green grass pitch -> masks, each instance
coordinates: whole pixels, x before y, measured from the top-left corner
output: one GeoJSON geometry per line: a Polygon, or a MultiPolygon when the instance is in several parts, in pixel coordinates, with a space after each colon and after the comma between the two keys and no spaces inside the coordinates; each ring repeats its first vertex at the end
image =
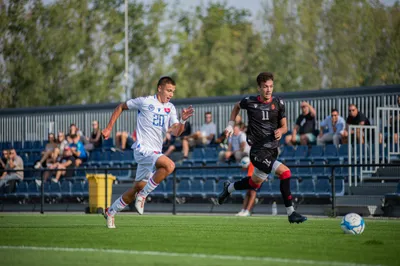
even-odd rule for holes
{"type": "Polygon", "coordinates": [[[105,228],[105,219],[99,215],[81,215],[55,214],[41,215],[8,214],[0,216],[0,257],[3,265],[119,265],[192,265],[323,265],[400,265],[400,220],[380,220],[366,219],[366,228],[363,234],[358,236],[343,234],[340,228],[340,219],[327,219],[309,217],[308,221],[303,224],[289,224],[286,217],[236,217],[220,216],[122,215],[116,217],[116,229],[112,230],[105,228]]]}

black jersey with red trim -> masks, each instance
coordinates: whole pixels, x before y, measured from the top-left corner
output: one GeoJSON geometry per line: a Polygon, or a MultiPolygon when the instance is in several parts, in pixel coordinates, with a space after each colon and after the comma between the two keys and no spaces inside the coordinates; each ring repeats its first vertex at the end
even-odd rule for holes
{"type": "Polygon", "coordinates": [[[277,148],[279,145],[279,141],[275,137],[274,131],[280,127],[280,120],[286,117],[284,103],[282,99],[274,97],[268,102],[262,102],[260,96],[250,96],[242,99],[240,102],[240,109],[247,109],[248,120],[247,137],[247,141],[249,145],[255,148],[277,148]]]}

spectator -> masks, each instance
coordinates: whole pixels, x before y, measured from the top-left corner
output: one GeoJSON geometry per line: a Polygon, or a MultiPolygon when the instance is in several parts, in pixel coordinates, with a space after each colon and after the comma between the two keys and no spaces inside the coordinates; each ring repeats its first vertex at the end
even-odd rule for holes
{"type": "Polygon", "coordinates": [[[320,131],[319,135],[317,139],[317,144],[319,145],[323,145],[327,142],[333,141],[334,145],[339,145],[340,141],[345,130],[345,121],[343,117],[339,116],[337,109],[332,109],[331,114],[330,116],[327,116],[325,120],[321,122],[320,127],[320,131]],[[324,134],[324,130],[327,126],[328,132],[324,134]]]}
{"type": "Polygon", "coordinates": [[[235,161],[239,163],[242,158],[246,156],[248,156],[250,148],[246,140],[246,135],[244,132],[240,131],[240,125],[236,124],[234,127],[233,135],[229,138],[228,143],[228,147],[227,151],[221,151],[219,155],[219,160],[229,162],[230,160],[235,161]]]}
{"type": "Polygon", "coordinates": [[[306,102],[302,102],[301,105],[302,112],[297,119],[293,131],[291,135],[287,135],[284,142],[288,145],[297,145],[295,144],[307,145],[315,141],[316,137],[313,133],[315,128],[315,120],[316,114],[315,110],[311,105],[306,102]]]}
{"type": "Polygon", "coordinates": [[[24,172],[22,171],[18,171],[14,172],[8,171],[7,170],[23,170],[24,166],[23,161],[20,156],[18,156],[15,149],[11,148],[9,151],[9,158],[6,165],[6,170],[2,175],[0,178],[0,187],[1,187],[7,183],[7,182],[12,183],[12,187],[14,187],[15,181],[18,180],[22,181],[24,177],[24,172]]]}
{"type": "Polygon", "coordinates": [[[78,167],[82,164],[82,163],[87,161],[88,155],[85,149],[84,150],[84,145],[79,139],[75,139],[75,141],[74,143],[70,143],[68,147],[70,147],[72,152],[72,154],[75,158],[75,166],[78,167]]]}
{"type": "MultiPolygon", "coordinates": [[[[349,107],[349,114],[346,120],[346,129],[343,134],[342,143],[347,143],[348,139],[349,129],[349,125],[370,125],[370,122],[366,116],[361,112],[360,112],[355,104],[350,104],[349,107]]],[[[357,140],[361,139],[360,138],[360,131],[358,130],[357,129],[356,134],[357,140]]],[[[355,132],[350,132],[351,136],[355,132]]],[[[362,140],[362,143],[364,143],[364,140],[362,140]]]]}
{"type": "Polygon", "coordinates": [[[75,143],[80,140],[80,136],[78,134],[78,129],[75,124],[71,124],[70,127],[69,134],[67,135],[67,139],[68,143],[75,143]]]}
{"type": "Polygon", "coordinates": [[[114,152],[119,151],[121,152],[127,148],[129,148],[129,150],[136,141],[136,130],[134,130],[134,131],[130,136],[129,133],[127,131],[117,132],[116,134],[115,143],[115,147],[113,147],[110,149],[114,152]]]}
{"type": "MultiPolygon", "coordinates": [[[[234,216],[237,216],[245,217],[247,216],[251,216],[251,212],[255,203],[256,199],[256,196],[257,192],[261,190],[261,187],[256,190],[252,189],[249,189],[246,193],[245,197],[243,201],[243,205],[241,211],[234,216]]],[[[247,170],[247,177],[251,177],[252,176],[254,171],[254,167],[252,163],[250,163],[247,170]]]]}
{"type": "Polygon", "coordinates": [[[53,159],[53,156],[52,156],[55,151],[55,150],[57,147],[57,145],[54,134],[53,133],[49,133],[48,136],[48,142],[45,147],[45,149],[46,150],[42,151],[42,156],[40,160],[35,164],[34,168],[37,169],[42,168],[45,161],[47,166],[47,163],[51,163],[53,159]]]}
{"type": "Polygon", "coordinates": [[[205,124],[201,127],[199,131],[197,131],[186,139],[187,138],[183,139],[182,144],[183,155],[184,159],[187,159],[188,157],[189,150],[189,146],[202,145],[206,145],[210,144],[216,135],[216,126],[212,121],[212,113],[210,112],[206,112],[205,115],[205,124]]]}
{"type": "Polygon", "coordinates": [[[163,146],[162,151],[163,149],[163,154],[166,156],[170,156],[171,154],[176,148],[174,144],[176,139],[175,135],[174,137],[170,132],[167,132],[165,137],[164,140],[163,146]]]}
{"type": "Polygon", "coordinates": [[[63,155],[63,152],[65,148],[66,147],[70,144],[68,142],[65,138],[65,134],[61,131],[58,132],[57,142],[56,140],[57,146],[54,151],[52,155],[52,158],[54,162],[56,162],[60,159],[58,158],[63,155]]]}
{"type": "Polygon", "coordinates": [[[90,138],[88,139],[89,143],[87,144],[85,144],[85,150],[90,151],[96,148],[101,148],[102,144],[101,131],[99,128],[99,126],[98,121],[94,120],[92,123],[92,130],[90,138]]]}
{"type": "MultiPolygon", "coordinates": [[[[72,153],[72,149],[68,146],[67,145],[64,149],[62,159],[61,157],[60,161],[50,166],[49,169],[58,169],[58,171],[49,171],[45,171],[43,175],[43,180],[46,181],[55,172],[55,178],[52,179],[52,182],[58,183],[61,176],[66,177],[72,177],[73,175],[76,160],[72,153]]],[[[42,185],[40,180],[35,180],[38,186],[42,185]]]]}
{"type": "Polygon", "coordinates": [[[0,177],[4,172],[4,171],[6,168],[7,163],[9,155],[9,151],[7,150],[3,150],[2,153],[2,157],[0,159],[0,177]]]}
{"type": "Polygon", "coordinates": [[[245,123],[242,122],[242,117],[239,115],[237,115],[235,119],[235,124],[239,125],[240,129],[242,132],[246,132],[247,128],[245,124],[245,123]]]}

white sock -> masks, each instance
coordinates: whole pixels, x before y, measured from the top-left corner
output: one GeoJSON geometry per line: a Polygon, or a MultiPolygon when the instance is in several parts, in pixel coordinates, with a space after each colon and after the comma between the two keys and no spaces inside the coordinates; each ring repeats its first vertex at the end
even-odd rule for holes
{"type": "Polygon", "coordinates": [[[127,205],[123,200],[121,195],[111,206],[108,211],[109,215],[113,216],[124,209],[127,205]]]}
{"type": "Polygon", "coordinates": [[[142,191],[139,192],[140,196],[148,197],[146,196],[153,191],[158,185],[159,184],[155,183],[152,177],[150,177],[146,185],[142,190],[142,191]]]}
{"type": "Polygon", "coordinates": [[[228,187],[228,192],[231,193],[234,191],[235,191],[234,184],[235,183],[230,183],[230,185],[228,187]]]}
{"type": "Polygon", "coordinates": [[[287,215],[290,216],[294,211],[294,207],[292,206],[288,207],[286,207],[287,215]]]}

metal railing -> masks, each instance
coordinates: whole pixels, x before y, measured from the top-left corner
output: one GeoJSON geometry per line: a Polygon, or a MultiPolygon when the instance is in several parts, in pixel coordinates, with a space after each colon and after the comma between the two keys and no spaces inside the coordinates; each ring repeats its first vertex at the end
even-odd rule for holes
{"type": "MultiPolygon", "coordinates": [[[[332,216],[336,216],[336,197],[337,199],[336,190],[336,178],[335,174],[337,168],[347,168],[358,166],[367,168],[368,167],[378,167],[393,166],[393,164],[356,164],[358,165],[350,164],[338,164],[334,165],[288,165],[288,167],[293,168],[330,168],[330,174],[329,178],[331,186],[331,193],[330,197],[331,205],[331,212],[332,216]]],[[[237,166],[192,166],[188,167],[178,166],[172,175],[173,180],[172,203],[173,205],[172,210],[172,214],[177,214],[177,210],[176,206],[177,202],[177,186],[176,186],[178,179],[177,174],[177,170],[200,169],[230,169],[234,168],[239,169],[241,168],[237,166]]],[[[106,176],[105,181],[105,206],[108,207],[108,194],[108,186],[107,177],[110,171],[117,170],[135,170],[137,167],[121,168],[114,168],[110,167],[108,168],[86,168],[85,170],[90,172],[97,173],[103,172],[106,176]]],[[[56,169],[39,169],[34,171],[40,172],[41,181],[40,192],[40,202],[41,206],[40,209],[40,213],[44,213],[45,197],[45,192],[44,187],[45,183],[43,179],[43,175],[44,171],[59,171],[56,169]]],[[[9,172],[16,172],[22,170],[9,170],[9,172]]],[[[33,170],[31,169],[25,169],[24,172],[33,170]]],[[[66,178],[65,180],[71,180],[66,178]]]]}
{"type": "Polygon", "coordinates": [[[400,155],[400,143],[399,139],[400,119],[400,107],[378,107],[377,110],[377,125],[381,132],[380,138],[382,142],[380,150],[382,151],[382,157],[380,161],[383,163],[390,162],[393,156],[400,155]]]}
{"type": "Polygon", "coordinates": [[[372,174],[376,173],[377,167],[367,166],[362,166],[360,165],[375,164],[379,164],[379,134],[378,127],[376,126],[354,125],[350,125],[348,135],[348,165],[354,165],[355,167],[348,167],[349,182],[349,186],[358,186],[358,175],[361,183],[364,179],[372,174]]]}

